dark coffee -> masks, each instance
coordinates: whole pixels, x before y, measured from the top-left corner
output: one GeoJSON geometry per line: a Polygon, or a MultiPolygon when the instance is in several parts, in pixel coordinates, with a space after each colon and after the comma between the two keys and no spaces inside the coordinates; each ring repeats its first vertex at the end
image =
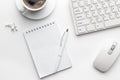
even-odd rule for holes
{"type": "Polygon", "coordinates": [[[47,0],[23,0],[25,4],[26,5],[30,8],[34,9],[41,8],[39,7],[43,6],[46,1],[47,0]]]}

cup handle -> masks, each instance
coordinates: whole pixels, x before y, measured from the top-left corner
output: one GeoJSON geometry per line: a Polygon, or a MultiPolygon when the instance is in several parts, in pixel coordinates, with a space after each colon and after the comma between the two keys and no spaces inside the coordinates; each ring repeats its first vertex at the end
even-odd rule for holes
{"type": "Polygon", "coordinates": [[[28,12],[28,10],[24,7],[23,6],[20,10],[21,13],[24,14],[28,12]]]}

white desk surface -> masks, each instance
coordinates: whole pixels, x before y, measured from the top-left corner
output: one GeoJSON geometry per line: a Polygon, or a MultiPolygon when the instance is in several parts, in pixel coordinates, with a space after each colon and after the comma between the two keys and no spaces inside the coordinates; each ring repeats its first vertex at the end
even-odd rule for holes
{"type": "Polygon", "coordinates": [[[67,28],[68,26],[70,30],[69,37],[67,44],[67,48],[72,62],[73,67],[72,68],[56,74],[48,77],[42,80],[120,80],[120,57],[118,60],[111,70],[109,72],[105,73],[101,73],[94,69],[92,64],[102,45],[106,42],[110,40],[116,40],[120,42],[120,27],[112,29],[102,31],[94,33],[81,36],[75,36],[74,31],[74,27],[73,29],[71,14],[69,4],[69,0],[57,0],[57,4],[56,8],[52,14],[47,18],[43,20],[36,21],[32,21],[23,17],[17,10],[15,6],[14,0],[2,0],[0,3],[0,50],[0,80],[40,80],[37,74],[30,55],[25,44],[24,39],[22,35],[22,32],[27,28],[33,27],[31,26],[43,23],[45,21],[56,20],[57,23],[59,23],[60,29],[62,31],[67,28]],[[4,25],[6,24],[13,23],[14,21],[17,26],[18,26],[19,30],[19,31],[15,33],[11,32],[9,28],[5,28],[4,25]]]}

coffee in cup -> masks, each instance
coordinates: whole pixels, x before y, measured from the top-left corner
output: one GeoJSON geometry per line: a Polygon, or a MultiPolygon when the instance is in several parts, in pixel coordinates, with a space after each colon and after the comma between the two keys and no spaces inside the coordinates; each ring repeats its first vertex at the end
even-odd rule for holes
{"type": "Polygon", "coordinates": [[[46,4],[47,0],[23,0],[23,3],[24,7],[31,11],[37,11],[43,8],[46,4]]]}

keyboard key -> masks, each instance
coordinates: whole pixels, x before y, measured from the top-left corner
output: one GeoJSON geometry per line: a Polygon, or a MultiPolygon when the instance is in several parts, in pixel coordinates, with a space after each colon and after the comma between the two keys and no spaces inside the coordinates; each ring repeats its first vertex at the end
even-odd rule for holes
{"type": "Polygon", "coordinates": [[[82,8],[75,8],[74,10],[74,14],[81,14],[83,12],[82,8]]]}
{"type": "Polygon", "coordinates": [[[117,5],[118,10],[120,13],[120,5],[117,5]]]}
{"type": "Polygon", "coordinates": [[[120,0],[117,0],[116,3],[118,5],[120,5],[120,0]]]}
{"type": "Polygon", "coordinates": [[[88,19],[83,20],[77,21],[77,26],[82,26],[90,23],[90,20],[88,19]]]}
{"type": "Polygon", "coordinates": [[[97,16],[96,20],[97,18],[97,22],[102,22],[103,21],[103,17],[101,16],[97,16]]]}
{"type": "Polygon", "coordinates": [[[104,9],[106,14],[109,14],[111,11],[111,9],[107,7],[107,8],[104,9]]]}
{"type": "Polygon", "coordinates": [[[87,18],[91,18],[92,16],[91,12],[89,11],[90,12],[86,12],[86,16],[87,18]]]}
{"type": "Polygon", "coordinates": [[[77,2],[73,2],[73,8],[78,8],[79,7],[77,2]]]}
{"type": "Polygon", "coordinates": [[[101,30],[105,28],[104,25],[104,24],[105,23],[101,22],[96,24],[96,28],[97,30],[101,30]]]}
{"type": "Polygon", "coordinates": [[[91,32],[96,30],[95,25],[96,24],[90,24],[86,26],[88,32],[91,32]]]}
{"type": "Polygon", "coordinates": [[[103,2],[102,4],[103,8],[109,7],[108,3],[107,2],[103,2]]]}
{"type": "Polygon", "coordinates": [[[104,10],[103,9],[99,9],[98,12],[101,16],[102,15],[104,14],[104,10]]]}
{"type": "Polygon", "coordinates": [[[95,3],[96,8],[98,9],[102,9],[102,5],[97,3],[96,5],[95,3]]]}
{"type": "Polygon", "coordinates": [[[89,11],[89,7],[88,6],[84,6],[83,10],[84,8],[84,12],[88,12],[89,11]]]}
{"type": "Polygon", "coordinates": [[[103,20],[105,21],[109,20],[109,15],[103,15],[103,20]]]}
{"type": "Polygon", "coordinates": [[[83,33],[87,33],[86,28],[85,26],[80,26],[82,27],[78,27],[78,33],[83,34],[83,33]]]}
{"type": "Polygon", "coordinates": [[[92,3],[95,4],[99,1],[96,0],[92,0],[92,3]]]}
{"type": "Polygon", "coordinates": [[[110,0],[109,5],[111,6],[115,6],[115,1],[114,0],[110,0]]]}
{"type": "Polygon", "coordinates": [[[84,6],[84,0],[79,0],[79,6],[84,6]]]}
{"type": "Polygon", "coordinates": [[[91,0],[85,0],[85,5],[90,5],[91,4],[91,0]]]}
{"type": "Polygon", "coordinates": [[[90,5],[90,9],[91,11],[96,9],[95,5],[90,5]]]}
{"type": "Polygon", "coordinates": [[[112,6],[111,9],[112,12],[117,12],[117,7],[116,6],[112,6]]]}
{"type": "Polygon", "coordinates": [[[115,17],[115,13],[110,13],[109,15],[110,19],[114,19],[115,17]]]}
{"type": "Polygon", "coordinates": [[[96,23],[96,19],[97,18],[93,17],[92,16],[91,23],[96,23]]]}
{"type": "Polygon", "coordinates": [[[103,3],[105,1],[103,0],[99,0],[100,3],[103,3]]]}
{"type": "Polygon", "coordinates": [[[98,12],[96,11],[92,11],[92,14],[95,18],[98,14],[98,12]]]}
{"type": "Polygon", "coordinates": [[[116,17],[119,18],[120,18],[120,12],[116,12],[116,17]]]}
{"type": "Polygon", "coordinates": [[[105,21],[105,27],[108,28],[115,27],[120,25],[120,19],[115,19],[113,20],[105,21]]]}
{"type": "Polygon", "coordinates": [[[78,14],[77,13],[76,18],[77,22],[79,20],[85,19],[85,15],[82,13],[83,14],[78,14]]]}

